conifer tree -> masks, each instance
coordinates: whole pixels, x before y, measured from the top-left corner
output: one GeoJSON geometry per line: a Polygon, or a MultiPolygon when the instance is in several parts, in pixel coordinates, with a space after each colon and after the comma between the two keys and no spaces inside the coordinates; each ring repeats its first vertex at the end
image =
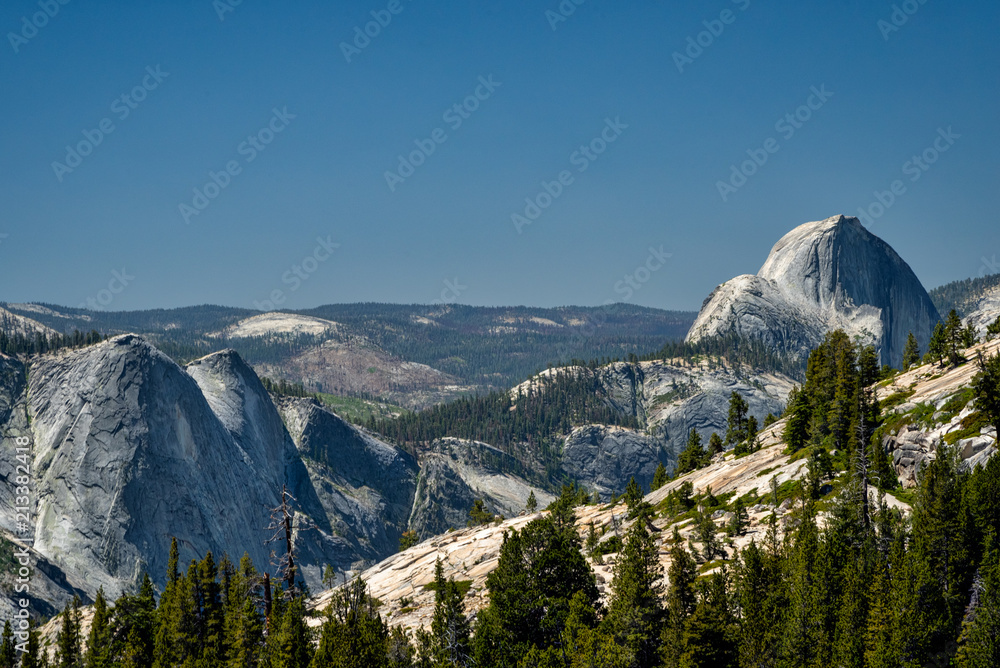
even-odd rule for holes
{"type": "Polygon", "coordinates": [[[679,666],[685,650],[685,641],[684,634],[688,618],[693,612],[697,603],[695,588],[697,566],[691,555],[680,542],[680,536],[674,528],[674,544],[670,551],[670,564],[668,574],[669,586],[667,592],[665,608],[665,621],[661,634],[661,655],[664,666],[671,667],[679,666]]]}
{"type": "Polygon", "coordinates": [[[277,631],[274,635],[270,660],[272,668],[308,668],[312,658],[312,646],[311,633],[305,621],[305,607],[302,597],[296,596],[284,608],[277,631]]]}
{"type": "Polygon", "coordinates": [[[454,580],[444,578],[442,562],[437,560],[435,568],[435,609],[431,626],[433,641],[432,647],[436,666],[443,668],[461,668],[471,664],[470,653],[470,623],[464,612],[463,596],[454,580]]]}
{"type": "Polygon", "coordinates": [[[626,537],[623,548],[615,565],[611,586],[612,592],[607,614],[604,621],[609,632],[618,642],[634,654],[636,668],[651,668],[656,665],[658,656],[659,632],[663,616],[663,608],[660,600],[662,592],[662,573],[655,541],[646,529],[644,522],[638,520],[632,524],[626,537]]]}
{"type": "Polygon", "coordinates": [[[948,354],[948,342],[944,323],[938,322],[933,331],[929,342],[927,354],[925,354],[924,362],[935,362],[940,365],[948,354]]]}
{"type": "Polygon", "coordinates": [[[5,620],[2,636],[2,642],[0,642],[0,668],[15,668],[16,658],[16,654],[13,633],[9,620],[5,620]]]}
{"type": "Polygon", "coordinates": [[[680,476],[691,471],[695,470],[701,466],[706,458],[706,453],[702,445],[701,437],[697,430],[693,428],[689,431],[687,444],[684,450],[680,453],[676,470],[676,475],[680,476]]]}
{"type": "Polygon", "coordinates": [[[666,469],[662,462],[659,462],[654,474],[654,476],[651,485],[651,491],[657,490],[665,484],[669,479],[666,469]]]}
{"type": "Polygon", "coordinates": [[[1000,665],[1000,552],[990,548],[974,580],[971,600],[965,613],[956,660],[957,665],[961,668],[990,668],[1000,665]]]}
{"type": "Polygon", "coordinates": [[[918,341],[911,330],[908,334],[906,343],[904,347],[902,362],[902,370],[905,371],[915,365],[919,364],[921,358],[918,341]]]}
{"type": "Polygon", "coordinates": [[[533,490],[529,494],[529,496],[526,502],[526,511],[529,513],[533,513],[536,511],[538,503],[533,490]]]}
{"type": "Polygon", "coordinates": [[[992,323],[988,325],[986,330],[987,336],[987,340],[991,340],[996,336],[1000,335],[1000,315],[992,323]]]}
{"type": "Polygon", "coordinates": [[[20,668],[43,668],[47,665],[47,661],[42,652],[38,630],[33,621],[29,621],[28,633],[28,637],[25,649],[21,656],[20,668]]]}
{"type": "Polygon", "coordinates": [[[84,665],[88,668],[107,668],[110,664],[108,653],[113,630],[111,626],[111,612],[108,607],[102,586],[96,594],[90,631],[88,636],[86,652],[84,658],[84,665]]]}
{"type": "Polygon", "coordinates": [[[732,537],[742,536],[745,532],[746,528],[749,523],[749,518],[744,501],[741,496],[734,503],[733,510],[733,514],[727,527],[727,534],[732,537]]]}
{"type": "Polygon", "coordinates": [[[783,577],[778,556],[766,552],[753,542],[743,551],[737,565],[735,593],[737,605],[741,613],[738,648],[740,666],[770,666],[775,664],[783,628],[782,617],[786,607],[783,595],[783,577]]]}
{"type": "Polygon", "coordinates": [[[946,353],[950,363],[953,367],[959,364],[966,358],[961,354],[964,339],[962,322],[955,309],[952,309],[946,319],[944,326],[944,336],[946,353]]]}
{"type": "Polygon", "coordinates": [[[61,625],[57,636],[56,645],[55,664],[56,668],[83,668],[82,660],[80,630],[79,598],[75,598],[67,604],[61,615],[61,625]]]}
{"type": "Polygon", "coordinates": [[[636,481],[634,476],[632,476],[623,495],[623,499],[630,509],[642,502],[643,498],[643,494],[642,490],[636,481]]]}
{"type": "Polygon", "coordinates": [[[172,668],[180,662],[179,645],[177,636],[179,631],[180,604],[179,599],[181,595],[182,585],[179,570],[179,551],[176,538],[172,538],[168,559],[166,575],[166,583],[157,608],[157,625],[154,643],[154,668],[172,668]]]}
{"type": "Polygon", "coordinates": [[[747,440],[748,436],[747,431],[747,419],[749,408],[747,403],[738,392],[733,391],[730,398],[728,418],[727,422],[728,426],[725,441],[726,446],[735,445],[747,440]]]}
{"type": "Polygon", "coordinates": [[[225,629],[229,668],[247,668],[256,665],[261,653],[264,624],[264,619],[260,608],[259,577],[248,555],[244,554],[239,569],[234,576],[230,591],[226,601],[225,629]]]}
{"type": "Polygon", "coordinates": [[[707,457],[710,459],[716,455],[724,451],[725,447],[721,437],[717,433],[713,432],[710,437],[707,453],[707,457]]]}
{"type": "Polygon", "coordinates": [[[792,453],[796,452],[807,445],[812,418],[808,395],[800,388],[793,388],[788,401],[788,417],[783,434],[783,439],[792,453]]]}
{"type": "Polygon", "coordinates": [[[737,661],[736,633],[735,622],[731,610],[728,593],[728,575],[724,568],[710,575],[707,582],[702,583],[698,604],[686,623],[684,637],[685,648],[681,658],[681,665],[685,668],[710,668],[735,666],[737,661]]]}

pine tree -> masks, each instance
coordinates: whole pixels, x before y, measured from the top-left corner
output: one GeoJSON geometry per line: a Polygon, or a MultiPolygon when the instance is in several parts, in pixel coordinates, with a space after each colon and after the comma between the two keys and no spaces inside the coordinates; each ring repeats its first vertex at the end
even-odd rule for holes
{"type": "Polygon", "coordinates": [[[529,496],[526,502],[526,511],[529,513],[533,513],[536,511],[538,504],[533,489],[529,494],[529,496]]]}
{"type": "Polygon", "coordinates": [[[737,563],[735,594],[737,604],[742,616],[739,627],[739,662],[741,666],[770,666],[775,664],[783,628],[782,616],[786,608],[784,597],[784,586],[780,557],[766,552],[753,542],[742,551],[741,558],[737,563]]]}
{"type": "Polygon", "coordinates": [[[110,666],[108,652],[110,648],[110,641],[112,636],[111,619],[111,612],[108,607],[104,595],[103,586],[98,591],[95,598],[92,621],[87,643],[87,648],[84,659],[85,668],[105,668],[110,666]]]}
{"type": "Polygon", "coordinates": [[[986,556],[974,581],[972,598],[964,616],[956,662],[960,668],[992,668],[1000,665],[1000,552],[992,548],[986,556]]]}
{"type": "Polygon", "coordinates": [[[662,462],[659,462],[654,474],[654,476],[651,485],[651,491],[657,490],[665,484],[669,479],[666,469],[662,462]]]}
{"type": "Polygon", "coordinates": [[[165,588],[160,598],[157,613],[157,625],[154,643],[154,668],[172,668],[180,662],[179,648],[177,639],[180,610],[180,598],[182,586],[179,570],[179,551],[176,538],[172,538],[168,559],[165,588]]]}
{"type": "Polygon", "coordinates": [[[727,422],[728,426],[725,441],[726,446],[739,444],[747,439],[747,419],[749,408],[747,403],[738,392],[733,391],[730,398],[728,418],[727,422]]]}
{"type": "Polygon", "coordinates": [[[908,333],[907,342],[904,347],[902,362],[902,370],[905,371],[915,365],[919,364],[921,356],[918,342],[912,331],[908,333]]]}
{"type": "Polygon", "coordinates": [[[302,597],[295,596],[288,604],[283,612],[277,632],[274,637],[270,658],[272,668],[308,668],[312,658],[312,648],[311,633],[305,621],[305,607],[302,597]]]}
{"type": "Polygon", "coordinates": [[[955,309],[952,309],[946,319],[944,327],[944,332],[946,352],[949,359],[949,363],[953,366],[960,364],[965,359],[961,352],[963,348],[963,328],[961,320],[955,309]]]}
{"type": "Polygon", "coordinates": [[[207,552],[206,556],[198,565],[197,575],[199,582],[198,591],[200,595],[198,621],[201,661],[204,665],[213,666],[222,665],[226,661],[225,650],[224,613],[220,584],[216,581],[217,569],[211,552],[207,552]]]}
{"type": "Polygon", "coordinates": [[[934,362],[941,364],[944,358],[948,353],[948,343],[944,323],[938,322],[935,327],[929,342],[927,354],[925,354],[924,362],[934,362]]]}
{"type": "Polygon", "coordinates": [[[21,656],[21,661],[20,668],[43,668],[48,664],[42,651],[38,629],[34,625],[33,621],[29,621],[28,637],[24,653],[21,656]]]}
{"type": "Polygon", "coordinates": [[[9,620],[5,620],[2,636],[2,642],[0,642],[0,668],[15,668],[16,660],[16,654],[13,633],[9,620]]]}
{"type": "Polygon", "coordinates": [[[643,500],[643,494],[642,490],[636,481],[634,476],[632,476],[623,495],[623,499],[629,508],[631,509],[639,505],[643,500]]]}
{"type": "Polygon", "coordinates": [[[463,595],[454,580],[444,578],[442,562],[438,560],[435,567],[435,609],[431,626],[433,641],[432,647],[436,665],[442,668],[458,668],[470,665],[470,623],[464,612],[463,595]]]}
{"type": "Polygon", "coordinates": [[[262,651],[264,620],[261,610],[261,590],[260,577],[247,553],[244,553],[237,568],[224,578],[223,594],[224,634],[224,643],[229,668],[245,668],[256,666],[262,651]]]}
{"type": "Polygon", "coordinates": [[[663,665],[672,668],[680,665],[681,658],[685,650],[685,641],[684,634],[688,618],[693,612],[697,603],[695,588],[697,573],[697,566],[691,555],[680,543],[680,538],[675,525],[674,534],[674,544],[670,551],[670,565],[668,573],[669,586],[667,592],[665,608],[665,621],[661,634],[661,654],[663,665]]]}
{"type": "Polygon", "coordinates": [[[727,527],[727,534],[732,537],[743,536],[749,523],[749,518],[744,501],[741,496],[734,503],[733,510],[733,514],[727,527]]]}
{"type": "Polygon", "coordinates": [[[75,598],[67,604],[61,615],[61,626],[57,636],[56,645],[55,664],[56,668],[82,668],[82,660],[80,630],[79,598],[75,598]]]}
{"type": "Polygon", "coordinates": [[[788,411],[789,416],[783,432],[783,439],[792,453],[796,452],[807,445],[809,438],[809,432],[812,419],[808,395],[800,388],[793,388],[788,401],[788,411]]]}
{"type": "Polygon", "coordinates": [[[609,633],[622,645],[629,649],[634,655],[637,668],[652,668],[657,662],[658,635],[663,616],[663,609],[660,601],[662,590],[662,573],[655,541],[646,529],[644,522],[637,521],[632,524],[626,537],[624,546],[615,565],[611,586],[612,592],[607,614],[604,621],[609,633]]]}
{"type": "Polygon", "coordinates": [[[725,447],[721,437],[717,433],[713,432],[710,437],[707,453],[708,458],[710,459],[716,455],[724,451],[725,447]]]}
{"type": "Polygon", "coordinates": [[[728,578],[725,568],[711,575],[706,583],[702,583],[699,601],[686,624],[684,636],[685,650],[681,657],[681,665],[685,668],[710,668],[735,666],[737,661],[736,628],[728,597],[728,578]]]}
{"type": "Polygon", "coordinates": [[[702,446],[701,437],[697,430],[693,428],[689,432],[687,444],[684,450],[680,453],[676,470],[676,475],[679,476],[689,472],[695,470],[701,466],[706,458],[706,453],[702,446]]]}

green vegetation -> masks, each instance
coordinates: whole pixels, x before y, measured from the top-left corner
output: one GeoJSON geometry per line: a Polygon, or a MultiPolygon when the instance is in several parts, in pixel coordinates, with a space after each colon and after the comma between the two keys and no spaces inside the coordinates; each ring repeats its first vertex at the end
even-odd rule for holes
{"type": "Polygon", "coordinates": [[[609,407],[603,386],[596,377],[588,373],[565,372],[537,378],[524,392],[514,396],[507,392],[492,392],[483,396],[463,398],[416,413],[407,413],[395,418],[370,419],[365,427],[401,445],[417,450],[427,446],[436,439],[448,436],[485,442],[499,448],[508,455],[522,459],[525,471],[530,471],[533,465],[532,458],[537,456],[546,468],[543,482],[548,485],[558,482],[559,451],[560,439],[576,426],[593,423],[615,425],[636,429],[640,425],[634,416],[621,414],[609,407]],[[530,447],[530,456],[521,449],[524,444],[530,447]]]}
{"type": "Polygon", "coordinates": [[[25,336],[19,333],[8,335],[5,331],[0,331],[0,353],[10,356],[43,354],[63,349],[72,349],[90,346],[107,339],[107,336],[93,330],[85,334],[78,330],[70,334],[55,334],[47,336],[37,331],[34,336],[25,336]]]}
{"type": "Polygon", "coordinates": [[[955,310],[961,318],[967,316],[983,293],[1000,284],[1000,273],[977,278],[972,278],[956,281],[936,288],[929,291],[929,295],[939,313],[943,314],[955,310]]]}
{"type": "Polygon", "coordinates": [[[318,399],[331,410],[341,417],[358,425],[365,425],[373,420],[390,419],[408,413],[407,409],[388,402],[378,400],[374,398],[366,398],[358,396],[341,396],[324,393],[317,393],[318,399]]]}

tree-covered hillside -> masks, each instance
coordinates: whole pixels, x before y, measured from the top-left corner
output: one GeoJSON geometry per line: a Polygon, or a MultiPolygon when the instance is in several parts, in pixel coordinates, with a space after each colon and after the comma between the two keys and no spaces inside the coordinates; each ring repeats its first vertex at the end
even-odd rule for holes
{"type": "Polygon", "coordinates": [[[949,312],[953,309],[963,318],[969,313],[971,307],[982,294],[1000,284],[1000,273],[982,277],[966,279],[952,282],[930,290],[929,294],[937,309],[942,315],[949,312]]]}

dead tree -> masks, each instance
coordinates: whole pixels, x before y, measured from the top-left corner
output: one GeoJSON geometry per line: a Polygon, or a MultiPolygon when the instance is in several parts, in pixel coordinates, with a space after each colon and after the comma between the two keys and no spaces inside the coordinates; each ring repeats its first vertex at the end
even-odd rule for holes
{"type": "Polygon", "coordinates": [[[271,537],[266,543],[273,543],[283,540],[285,544],[285,552],[278,558],[272,550],[273,563],[276,568],[276,575],[285,581],[287,596],[294,596],[297,590],[296,579],[296,566],[294,557],[293,538],[293,530],[294,512],[292,505],[296,500],[283,485],[280,504],[271,511],[271,523],[267,529],[273,532],[271,537]]]}

